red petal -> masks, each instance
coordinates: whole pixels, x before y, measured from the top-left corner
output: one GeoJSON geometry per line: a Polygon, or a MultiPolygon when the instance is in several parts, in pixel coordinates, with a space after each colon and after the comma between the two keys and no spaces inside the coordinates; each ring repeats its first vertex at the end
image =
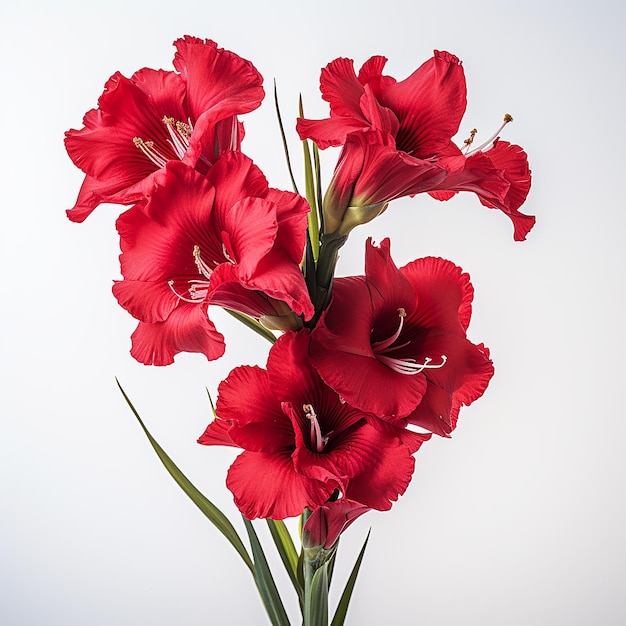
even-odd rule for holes
{"type": "Polygon", "coordinates": [[[410,76],[404,80],[385,88],[380,97],[381,103],[391,109],[401,122],[396,138],[397,147],[417,158],[424,159],[431,158],[445,151],[451,139],[457,132],[466,107],[466,88],[463,68],[458,58],[446,52],[435,51],[433,58],[427,61],[410,76]]]}
{"type": "Polygon", "coordinates": [[[204,113],[216,121],[235,115],[250,112],[259,106],[264,96],[262,77],[251,63],[230,51],[218,48],[216,43],[210,40],[202,40],[194,37],[186,36],[175,41],[176,52],[173,63],[186,83],[188,100],[194,120],[198,120],[204,113]]]}
{"type": "Polygon", "coordinates": [[[294,471],[292,462],[288,452],[283,455],[248,452],[244,452],[235,461],[229,470],[226,482],[228,488],[234,494],[235,504],[247,519],[264,518],[281,519],[300,515],[305,507],[314,508],[324,503],[330,496],[336,487],[332,484],[326,485],[299,475],[294,471]]]}
{"type": "Polygon", "coordinates": [[[294,450],[295,438],[289,418],[285,416],[278,401],[269,388],[267,372],[259,367],[242,366],[233,370],[219,386],[216,411],[220,418],[233,422],[228,435],[241,447],[254,452],[276,452],[282,450],[294,450]]]}
{"type": "Polygon", "coordinates": [[[135,184],[159,168],[146,157],[132,141],[136,136],[155,143],[167,158],[178,158],[168,144],[169,135],[162,119],[165,115],[186,121],[187,117],[182,105],[184,96],[184,84],[176,73],[146,69],[136,72],[129,80],[117,72],[110,78],[99,101],[99,110],[88,111],[84,119],[84,128],[78,131],[72,129],[66,133],[65,146],[74,163],[88,175],[117,190],[121,191],[135,184]]]}
{"type": "Polygon", "coordinates": [[[470,322],[473,296],[474,291],[468,274],[464,273],[462,269],[451,262],[440,258],[426,257],[414,261],[401,268],[401,272],[409,281],[417,295],[418,307],[412,320],[413,325],[427,328],[438,327],[465,336],[465,332],[470,322]]]}
{"type": "Polygon", "coordinates": [[[239,447],[229,436],[228,432],[233,423],[229,420],[224,420],[218,417],[216,417],[207,427],[203,434],[199,437],[198,442],[203,445],[222,445],[234,447],[239,447]]]}
{"type": "Polygon", "coordinates": [[[140,281],[125,280],[121,281],[115,281],[112,290],[119,304],[137,319],[143,322],[152,323],[165,321],[169,315],[179,303],[179,299],[173,292],[165,281],[140,281]]]}
{"type": "Polygon", "coordinates": [[[140,322],[132,337],[132,344],[131,355],[138,361],[147,365],[168,365],[173,363],[175,355],[181,352],[195,352],[204,354],[208,360],[215,360],[223,355],[225,348],[223,337],[215,328],[213,324],[208,318],[204,307],[200,305],[181,303],[169,316],[166,321],[152,324],[140,322]]]}

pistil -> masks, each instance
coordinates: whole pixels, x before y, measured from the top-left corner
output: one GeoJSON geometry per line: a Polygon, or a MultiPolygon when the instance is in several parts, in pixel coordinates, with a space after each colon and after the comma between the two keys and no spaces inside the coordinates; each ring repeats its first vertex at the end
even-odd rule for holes
{"type": "Polygon", "coordinates": [[[303,409],[305,416],[310,422],[310,442],[318,453],[322,453],[329,440],[330,433],[326,436],[322,436],[320,425],[312,404],[304,404],[303,409]]]}

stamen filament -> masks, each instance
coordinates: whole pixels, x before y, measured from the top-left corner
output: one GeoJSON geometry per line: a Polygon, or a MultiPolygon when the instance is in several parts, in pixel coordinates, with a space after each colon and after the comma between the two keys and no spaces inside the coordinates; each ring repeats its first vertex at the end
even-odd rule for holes
{"type": "Polygon", "coordinates": [[[505,126],[509,123],[513,121],[513,117],[508,113],[503,117],[503,122],[496,132],[486,141],[476,148],[466,153],[468,156],[482,150],[486,147],[493,143],[505,126]]]}
{"type": "Polygon", "coordinates": [[[407,314],[404,308],[401,307],[397,309],[400,320],[399,325],[395,333],[390,337],[388,339],[373,343],[372,348],[376,354],[382,352],[396,341],[400,334],[402,330],[403,326],[403,321],[407,314]]]}
{"type": "Polygon", "coordinates": [[[153,164],[160,168],[165,167],[168,161],[169,160],[154,147],[154,143],[151,141],[145,141],[139,137],[134,137],[133,140],[134,144],[148,157],[153,164]]]}
{"type": "Polygon", "coordinates": [[[189,280],[190,286],[187,293],[192,297],[188,298],[177,291],[174,286],[175,280],[169,280],[168,285],[173,293],[182,301],[193,304],[198,304],[204,300],[209,283],[208,281],[198,280],[189,280]],[[202,285],[203,289],[198,289],[202,285]]]}
{"type": "Polygon", "coordinates": [[[193,251],[193,255],[196,266],[198,270],[199,274],[204,275],[209,281],[213,271],[202,259],[200,255],[200,249],[198,245],[194,245],[193,251]]]}
{"type": "Polygon", "coordinates": [[[444,366],[447,360],[447,355],[441,355],[442,362],[439,364],[430,364],[432,360],[430,357],[426,357],[423,363],[418,363],[412,358],[399,359],[390,357],[383,355],[377,355],[377,359],[392,370],[402,374],[411,375],[419,374],[426,369],[439,369],[444,366]]]}
{"type": "Polygon", "coordinates": [[[183,158],[189,143],[187,137],[180,131],[184,129],[182,122],[175,122],[174,118],[165,116],[161,120],[166,126],[171,139],[168,141],[173,148],[179,159],[183,158]]]}

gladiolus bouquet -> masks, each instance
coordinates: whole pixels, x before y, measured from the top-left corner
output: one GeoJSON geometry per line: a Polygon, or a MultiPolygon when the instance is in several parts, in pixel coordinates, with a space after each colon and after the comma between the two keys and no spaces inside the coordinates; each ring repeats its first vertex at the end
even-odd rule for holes
{"type": "MultiPolygon", "coordinates": [[[[450,261],[435,257],[419,258],[400,268],[394,263],[389,239],[366,243],[364,275],[334,278],[339,251],[354,228],[375,218],[396,198],[424,193],[443,201],[462,191],[474,192],[485,207],[500,209],[512,220],[515,240],[524,240],[535,218],[518,212],[530,189],[531,179],[525,151],[499,137],[502,127],[482,145],[474,147],[475,129],[460,147],[453,142],[467,104],[463,66],[455,55],[439,51],[401,82],[382,73],[387,59],[374,55],[356,73],[351,59],[338,58],[321,70],[321,95],[330,105],[329,117],[319,120],[297,118],[296,130],[305,146],[304,195],[300,195],[291,167],[281,115],[276,109],[294,191],[272,189],[262,172],[242,150],[244,131],[240,117],[258,107],[264,98],[263,79],[251,63],[209,41],[187,36],[175,41],[174,71],[141,69],[128,78],[116,72],[108,81],[95,109],[86,112],[81,129],[66,132],[65,145],[71,159],[86,175],[74,207],[67,211],[69,219],[80,223],[103,202],[129,206],[117,219],[122,280],[113,283],[114,298],[139,322],[132,336],[131,356],[147,365],[170,365],[179,352],[196,352],[213,361],[225,353],[224,339],[210,318],[210,306],[220,306],[271,343],[266,367],[238,366],[220,384],[211,422],[198,440],[200,444],[232,446],[241,450],[225,479],[244,521],[250,548],[246,547],[230,520],[189,482],[150,434],[124,394],[164,466],[192,500],[229,541],[250,570],[272,625],[289,626],[288,618],[251,520],[264,518],[297,595],[305,626],[329,624],[328,590],[339,538],[354,520],[371,509],[387,511],[410,484],[417,450],[435,434],[447,438],[456,426],[460,409],[482,396],[494,372],[488,349],[466,338],[474,292],[468,275],[450,261]],[[341,148],[330,184],[322,191],[318,149],[341,148]],[[299,548],[282,520],[300,515],[299,548]]],[[[342,626],[365,548],[365,543],[334,612],[332,626],[342,626]]]]}

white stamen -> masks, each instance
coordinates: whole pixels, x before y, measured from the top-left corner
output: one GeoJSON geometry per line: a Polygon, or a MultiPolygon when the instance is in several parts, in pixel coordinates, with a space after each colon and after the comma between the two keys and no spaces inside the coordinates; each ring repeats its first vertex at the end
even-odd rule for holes
{"type": "Polygon", "coordinates": [[[168,159],[154,147],[154,143],[151,141],[145,141],[139,137],[134,137],[133,140],[134,144],[148,157],[153,164],[160,168],[164,167],[168,161],[168,159]]]}
{"type": "Polygon", "coordinates": [[[429,357],[424,358],[424,363],[417,363],[415,359],[409,358],[394,358],[383,355],[377,354],[376,358],[385,365],[391,369],[399,373],[409,375],[414,375],[420,373],[426,369],[439,369],[444,366],[447,360],[447,356],[442,354],[441,358],[442,362],[439,364],[431,364],[432,359],[429,357]]]}
{"type": "Polygon", "coordinates": [[[166,125],[170,138],[168,141],[174,150],[179,159],[182,159],[189,145],[188,137],[191,133],[191,126],[182,122],[175,122],[174,118],[170,117],[164,116],[161,121],[166,125]]]}
{"type": "Polygon", "coordinates": [[[175,280],[168,280],[168,285],[173,293],[181,300],[188,303],[195,304],[201,303],[204,299],[209,286],[209,281],[199,280],[192,280],[187,281],[191,287],[188,288],[189,298],[179,293],[174,286],[175,280]]]}
{"type": "MultiPolygon", "coordinates": [[[[507,124],[513,121],[513,117],[509,114],[504,114],[503,122],[496,132],[486,141],[476,148],[472,150],[465,153],[467,157],[468,156],[482,150],[486,147],[491,145],[498,137],[500,133],[507,124]]],[[[471,143],[469,144],[465,144],[469,147],[471,143]]],[[[473,134],[471,138],[473,142],[473,134]]]]}
{"type": "Polygon", "coordinates": [[[397,309],[400,320],[397,330],[387,339],[372,344],[372,348],[374,355],[379,362],[396,372],[407,375],[414,375],[420,373],[426,369],[438,369],[444,366],[447,360],[447,356],[441,355],[441,364],[431,364],[432,358],[426,356],[423,363],[418,363],[415,359],[408,357],[402,357],[400,358],[389,356],[389,353],[409,345],[410,341],[405,342],[397,345],[393,345],[400,336],[404,323],[404,319],[407,315],[405,309],[401,307],[397,309]]]}
{"type": "Polygon", "coordinates": [[[199,274],[204,275],[209,281],[213,271],[202,259],[200,255],[200,249],[198,245],[194,245],[193,252],[194,260],[199,274]]]}

